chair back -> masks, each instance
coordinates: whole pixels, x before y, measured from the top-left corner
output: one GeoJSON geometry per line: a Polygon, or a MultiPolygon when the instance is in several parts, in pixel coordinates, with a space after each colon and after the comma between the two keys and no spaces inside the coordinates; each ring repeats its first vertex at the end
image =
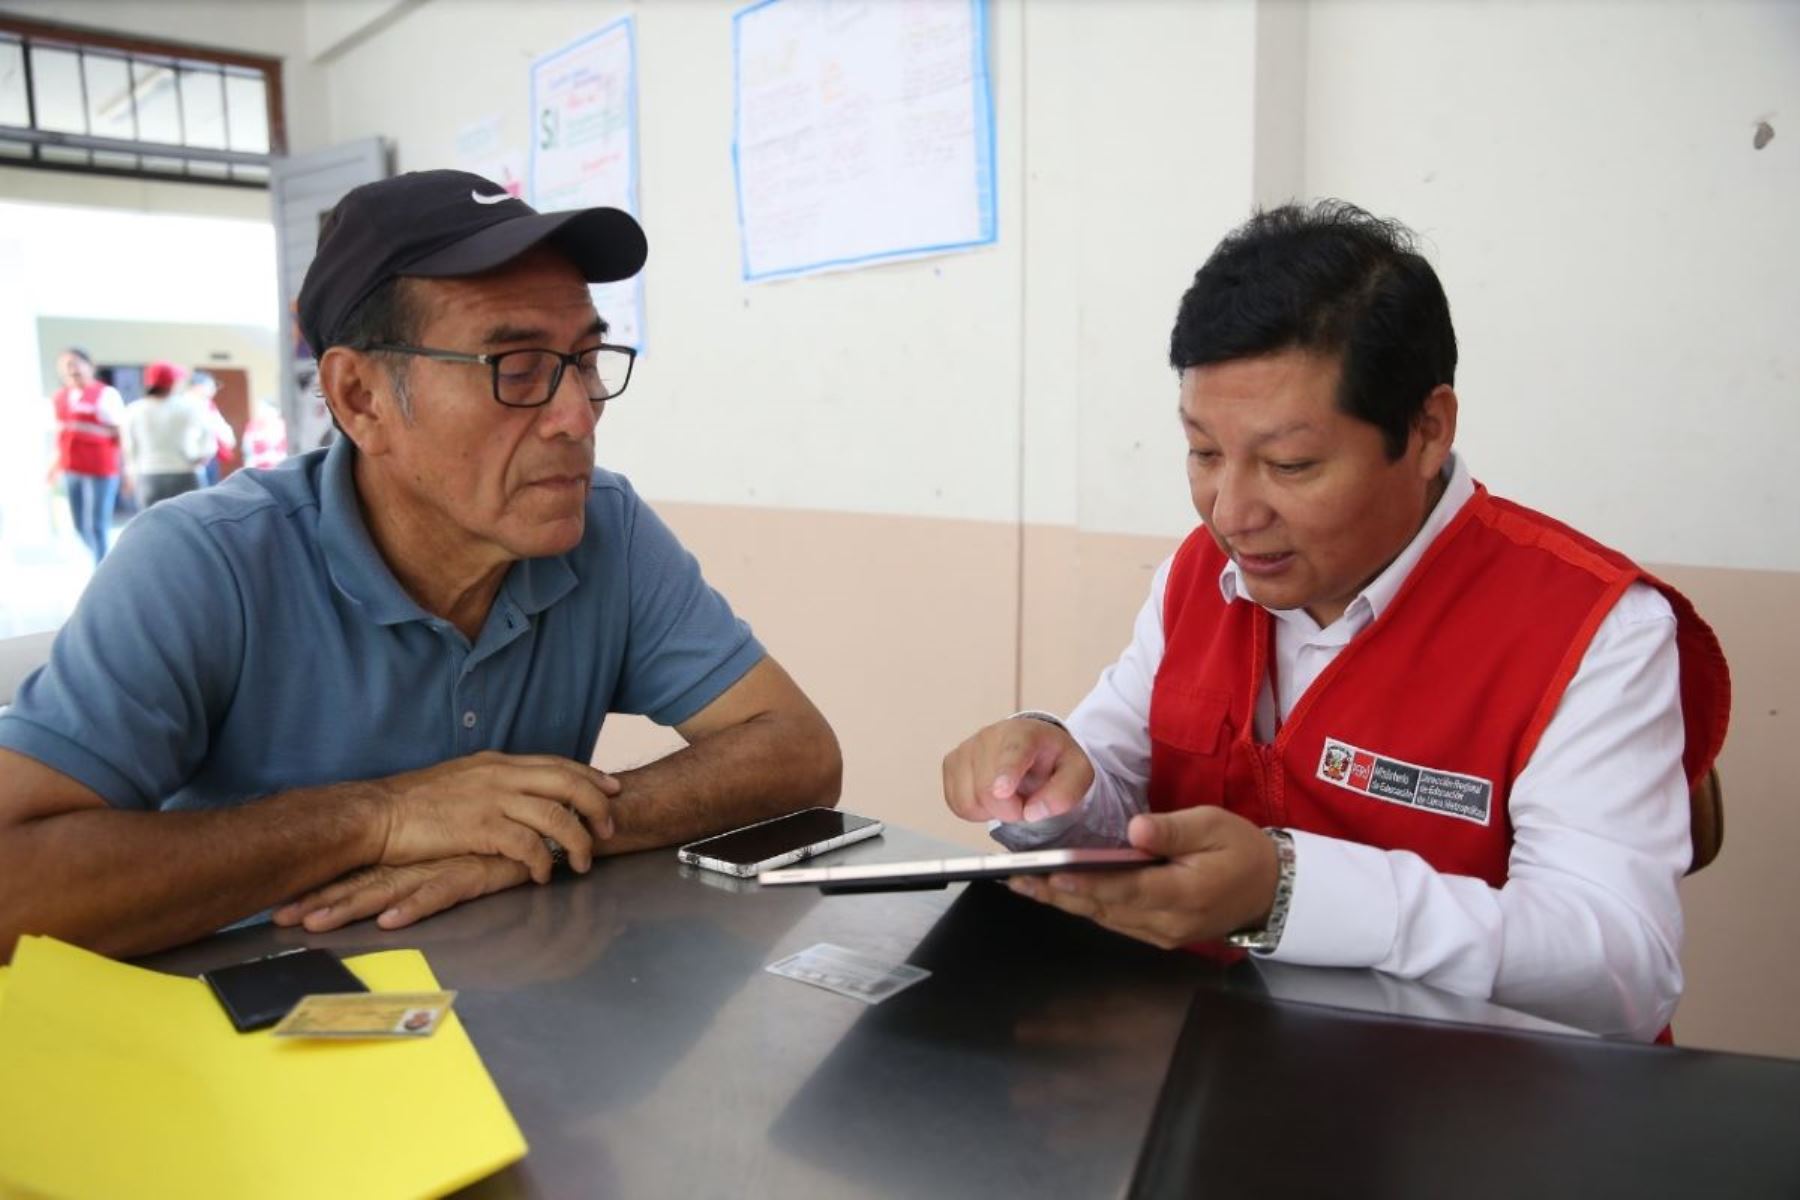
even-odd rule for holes
{"type": "Polygon", "coordinates": [[[1693,874],[1714,861],[1722,844],[1724,824],[1720,778],[1716,765],[1690,792],[1690,816],[1692,851],[1692,861],[1687,873],[1693,874]]]}

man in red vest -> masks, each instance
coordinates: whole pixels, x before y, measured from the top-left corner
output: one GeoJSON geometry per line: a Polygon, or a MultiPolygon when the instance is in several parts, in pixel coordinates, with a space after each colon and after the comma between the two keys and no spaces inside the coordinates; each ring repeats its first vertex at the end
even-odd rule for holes
{"type": "Polygon", "coordinates": [[[1065,723],[1046,713],[1024,713],[981,730],[945,757],[945,800],[960,817],[988,821],[1011,848],[1131,844],[1168,860],[1142,869],[1015,880],[1015,890],[1161,947],[1226,940],[1282,962],[1377,969],[1607,1034],[1649,1039],[1665,1028],[1681,992],[1679,879],[1690,864],[1689,787],[1709,770],[1725,736],[1730,688],[1719,643],[1683,597],[1624,557],[1545,516],[1487,494],[1454,450],[1456,342],[1442,285],[1402,228],[1339,202],[1261,212],[1219,244],[1182,299],[1171,342],[1192,499],[1203,523],[1158,570],[1129,646],[1065,723]]]}
{"type": "Polygon", "coordinates": [[[58,428],[58,457],[55,471],[64,479],[77,532],[99,563],[106,553],[112,513],[120,485],[120,428],[124,414],[124,401],[114,388],[97,380],[92,359],[83,349],[71,347],[58,356],[58,370],[64,385],[53,397],[58,428]]]}

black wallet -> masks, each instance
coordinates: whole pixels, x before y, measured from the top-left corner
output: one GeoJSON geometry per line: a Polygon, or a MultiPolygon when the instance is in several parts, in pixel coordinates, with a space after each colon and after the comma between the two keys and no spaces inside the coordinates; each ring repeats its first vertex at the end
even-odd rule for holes
{"type": "Polygon", "coordinates": [[[268,1027],[283,1018],[303,996],[317,994],[367,992],[367,987],[330,951],[314,948],[300,948],[202,973],[232,1022],[241,1033],[268,1027]]]}

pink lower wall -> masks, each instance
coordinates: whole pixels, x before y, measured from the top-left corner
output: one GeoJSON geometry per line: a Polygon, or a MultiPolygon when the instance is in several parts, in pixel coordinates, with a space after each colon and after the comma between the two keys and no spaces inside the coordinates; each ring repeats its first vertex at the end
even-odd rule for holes
{"type": "MultiPolygon", "coordinates": [[[[944,753],[975,728],[1025,705],[1067,711],[1125,644],[1153,572],[1177,539],[1084,533],[1064,527],[661,503],[657,508],[767,645],[821,707],[838,732],[846,756],[844,807],[975,847],[988,844],[982,831],[953,819],[942,806],[939,764],[944,753]]],[[[1657,570],[1691,597],[1719,632],[1735,672],[1734,724],[1721,764],[1727,815],[1725,846],[1713,866],[1686,881],[1688,989],[1675,1023],[1683,1044],[1800,1057],[1800,874],[1790,865],[1800,842],[1800,805],[1792,804],[1793,746],[1800,743],[1800,642],[1790,616],[1800,610],[1800,573],[1665,567],[1657,570]]],[[[668,751],[679,739],[639,719],[613,719],[601,740],[596,760],[616,769],[668,751]]]]}
{"type": "Polygon", "coordinates": [[[1717,860],[1685,881],[1687,993],[1674,1023],[1677,1039],[1690,1044],[1800,1058],[1800,868],[1800,809],[1795,768],[1800,740],[1800,635],[1794,620],[1800,609],[1800,573],[1659,566],[1655,571],[1690,598],[1721,638],[1732,671],[1733,711],[1731,730],[1719,764],[1724,797],[1725,839],[1717,860]]]}

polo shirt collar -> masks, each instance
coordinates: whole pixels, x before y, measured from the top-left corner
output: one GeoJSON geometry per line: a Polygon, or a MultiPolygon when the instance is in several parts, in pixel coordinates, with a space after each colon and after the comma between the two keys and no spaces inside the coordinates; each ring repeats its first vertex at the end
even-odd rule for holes
{"type": "Polygon", "coordinates": [[[400,584],[374,544],[363,517],[354,477],[356,450],[348,438],[338,436],[327,450],[320,474],[320,543],[331,578],[341,593],[365,610],[371,619],[384,626],[431,618],[400,584]]]}
{"type": "MultiPolygon", "coordinates": [[[[1449,477],[1443,493],[1420,529],[1401,554],[1354,599],[1346,612],[1347,616],[1354,610],[1366,610],[1367,620],[1372,621],[1389,605],[1426,551],[1474,494],[1473,479],[1461,457],[1453,452],[1446,467],[1449,477]]],[[[1226,603],[1251,599],[1242,585],[1239,567],[1229,559],[1218,577],[1221,594],[1226,603]]]]}
{"type": "MultiPolygon", "coordinates": [[[[566,555],[519,560],[513,564],[502,589],[525,615],[534,616],[553,605],[577,586],[578,578],[566,555]]],[[[591,523],[593,515],[591,508],[587,517],[591,523]]]]}
{"type": "MultiPolygon", "coordinates": [[[[434,619],[403,588],[376,547],[364,520],[354,478],[355,448],[347,438],[338,437],[328,449],[320,473],[320,542],[333,582],[343,594],[363,608],[375,622],[385,625],[434,619]]],[[[536,615],[568,594],[579,581],[565,555],[517,561],[510,569],[501,589],[526,617],[536,615]]]]}

